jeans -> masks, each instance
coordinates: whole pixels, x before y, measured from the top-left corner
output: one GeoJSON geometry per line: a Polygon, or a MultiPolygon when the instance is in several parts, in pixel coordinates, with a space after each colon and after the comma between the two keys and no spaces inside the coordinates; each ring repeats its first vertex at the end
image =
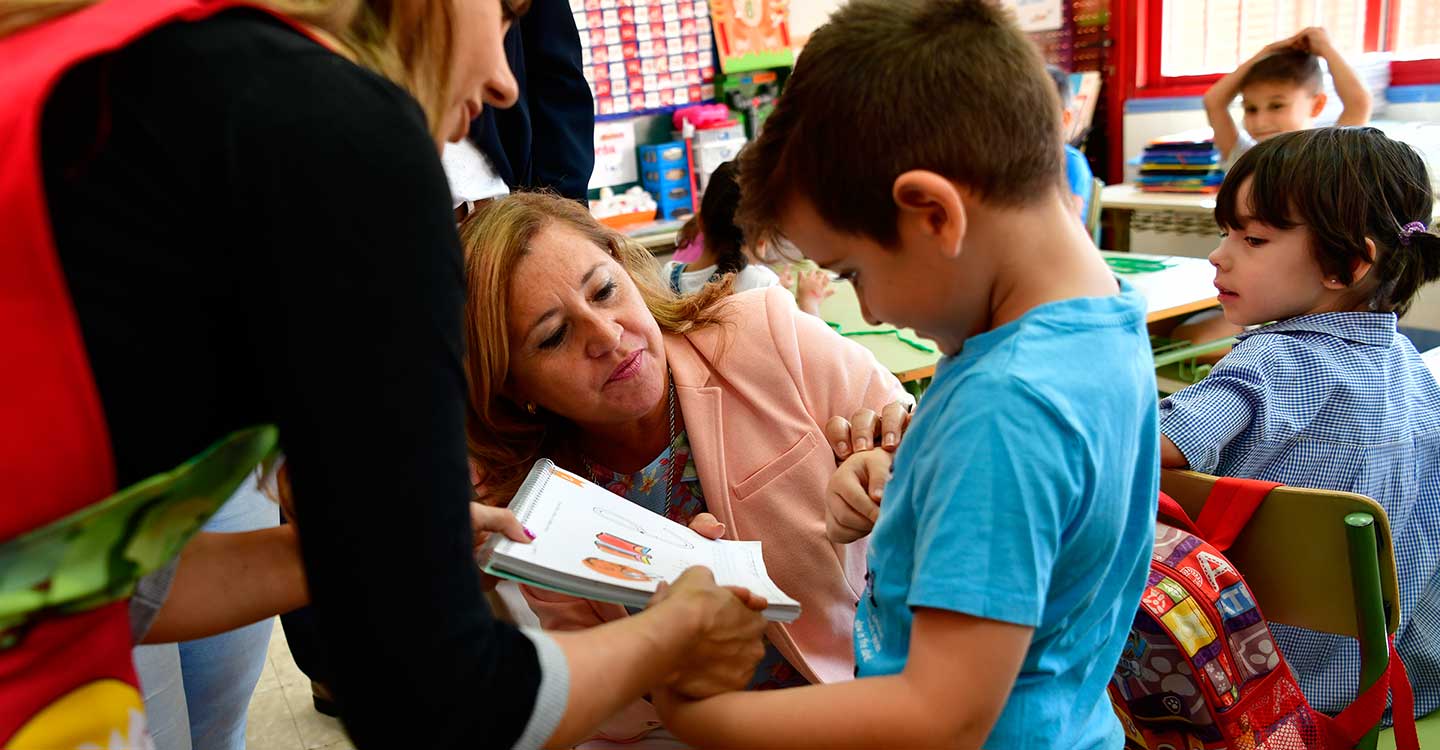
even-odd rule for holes
{"type": "MultiPolygon", "coordinates": [[[[266,620],[211,637],[186,642],[136,647],[133,654],[142,685],[149,727],[157,750],[244,750],[248,706],[265,663],[274,620],[266,620]]],[[[204,531],[237,532],[276,526],[279,522],[279,508],[258,490],[253,475],[204,526],[204,531]]]]}

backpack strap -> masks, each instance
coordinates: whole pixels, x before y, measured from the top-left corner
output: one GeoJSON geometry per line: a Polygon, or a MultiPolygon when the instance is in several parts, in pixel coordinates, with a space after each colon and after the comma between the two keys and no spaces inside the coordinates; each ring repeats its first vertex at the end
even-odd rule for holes
{"type": "Polygon", "coordinates": [[[1158,512],[1159,520],[1196,536],[1202,536],[1200,531],[1189,517],[1184,508],[1176,501],[1164,492],[1159,492],[1158,512]]]}
{"type": "Polygon", "coordinates": [[[1217,481],[1195,523],[1200,530],[1199,536],[1221,552],[1225,552],[1248,523],[1259,505],[1272,490],[1283,485],[1275,482],[1227,477],[1220,477],[1217,481]]]}
{"type": "Polygon", "coordinates": [[[1418,750],[1419,744],[1414,714],[1415,709],[1413,690],[1406,670],[1391,637],[1389,643],[1389,657],[1386,669],[1378,679],[1337,716],[1327,722],[1330,732],[1348,747],[1355,747],[1365,735],[1381,722],[1387,703],[1387,697],[1393,697],[1394,738],[1397,750],[1418,750]]]}

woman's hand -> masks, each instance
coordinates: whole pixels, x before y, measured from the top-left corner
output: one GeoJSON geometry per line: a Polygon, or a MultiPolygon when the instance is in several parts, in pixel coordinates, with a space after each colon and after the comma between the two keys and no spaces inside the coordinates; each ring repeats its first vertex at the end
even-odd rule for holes
{"type": "Polygon", "coordinates": [[[844,460],[856,453],[868,450],[877,445],[889,452],[894,452],[898,447],[902,436],[910,421],[910,404],[905,401],[894,401],[884,407],[878,416],[872,409],[862,409],[847,419],[841,416],[832,417],[825,425],[825,433],[837,459],[844,460]]]}
{"type": "MultiPolygon", "coordinates": [[[[470,501],[469,506],[473,539],[473,547],[477,564],[483,565],[480,555],[481,549],[494,533],[501,533],[508,539],[520,543],[527,544],[536,537],[525,528],[508,508],[498,508],[485,505],[478,501],[470,501]]],[[[482,589],[490,592],[499,583],[499,579],[482,572],[482,589]]]]}
{"type": "Polygon", "coordinates": [[[893,455],[885,451],[870,450],[853,455],[839,466],[829,482],[825,499],[827,538],[834,543],[847,544],[868,535],[878,519],[884,488],[890,478],[893,455]]]}
{"type": "Polygon", "coordinates": [[[691,567],[670,585],[662,583],[648,604],[649,608],[672,607],[689,609],[689,615],[697,626],[697,636],[687,645],[677,672],[666,681],[668,688],[681,696],[696,699],[745,688],[765,650],[760,638],[766,623],[759,613],[767,606],[766,600],[740,587],[721,587],[716,585],[710,571],[702,567],[691,567]]]}

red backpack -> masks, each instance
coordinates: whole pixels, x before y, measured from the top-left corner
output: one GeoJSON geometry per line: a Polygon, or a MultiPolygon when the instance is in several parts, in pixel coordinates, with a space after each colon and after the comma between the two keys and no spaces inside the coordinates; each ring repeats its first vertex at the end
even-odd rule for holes
{"type": "Polygon", "coordinates": [[[1392,641],[1387,672],[1334,719],[1309,707],[1288,664],[1277,648],[1259,606],[1243,578],[1223,554],[1276,483],[1224,478],[1218,480],[1197,521],[1192,523],[1178,503],[1162,493],[1150,574],[1129,637],[1108,691],[1126,734],[1126,750],[1332,750],[1353,748],[1382,717],[1388,695],[1393,687],[1398,748],[1417,748],[1412,691],[1392,641]]]}

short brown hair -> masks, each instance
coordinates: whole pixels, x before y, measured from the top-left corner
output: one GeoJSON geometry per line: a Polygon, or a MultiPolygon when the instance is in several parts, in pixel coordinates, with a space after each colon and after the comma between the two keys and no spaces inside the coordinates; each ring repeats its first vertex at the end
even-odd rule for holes
{"type": "Polygon", "coordinates": [[[1022,206],[1058,188],[1063,163],[1058,95],[1035,46],[1018,29],[1007,11],[987,0],[851,0],[811,37],[758,139],[741,154],[741,221],[754,241],[774,236],[779,215],[788,200],[801,196],[813,203],[821,217],[834,228],[889,244],[896,239],[897,208],[892,197],[893,180],[908,170],[927,169],[977,192],[982,199],[1002,205],[1022,206]]]}
{"type": "Polygon", "coordinates": [[[1253,84],[1271,82],[1286,84],[1305,89],[1312,96],[1320,92],[1324,83],[1317,56],[1303,50],[1292,49],[1275,53],[1261,59],[1252,66],[1241,79],[1239,86],[1240,91],[1253,84]]]}
{"type": "Polygon", "coordinates": [[[1326,275],[1354,284],[1353,266],[1359,259],[1374,265],[1356,291],[1355,305],[1374,311],[1404,314],[1421,286],[1440,277],[1440,237],[1412,227],[1430,221],[1433,198],[1425,164],[1415,150],[1373,128],[1330,127],[1291,132],[1275,136],[1246,151],[1227,174],[1216,199],[1215,218],[1220,228],[1239,229],[1247,217],[1284,231],[1302,225],[1310,233],[1312,253],[1326,275]],[[1248,178],[1251,182],[1247,205],[1238,205],[1238,189],[1248,178]],[[1378,258],[1371,255],[1365,239],[1373,241],[1378,258]]]}
{"type": "Polygon", "coordinates": [[[514,270],[540,232],[554,224],[570,229],[608,253],[626,270],[663,333],[681,333],[724,322],[723,310],[716,305],[734,289],[729,277],[685,298],[677,298],[660,276],[658,262],[648,250],[600,223],[580,204],[549,193],[518,193],[483,204],[461,225],[460,234],[465,256],[466,305],[464,327],[466,349],[464,367],[469,397],[467,407],[467,446],[470,457],[482,475],[488,502],[507,503],[536,459],[569,436],[568,424],[555,415],[529,413],[502,395],[510,376],[508,321],[508,297],[514,270]]]}

